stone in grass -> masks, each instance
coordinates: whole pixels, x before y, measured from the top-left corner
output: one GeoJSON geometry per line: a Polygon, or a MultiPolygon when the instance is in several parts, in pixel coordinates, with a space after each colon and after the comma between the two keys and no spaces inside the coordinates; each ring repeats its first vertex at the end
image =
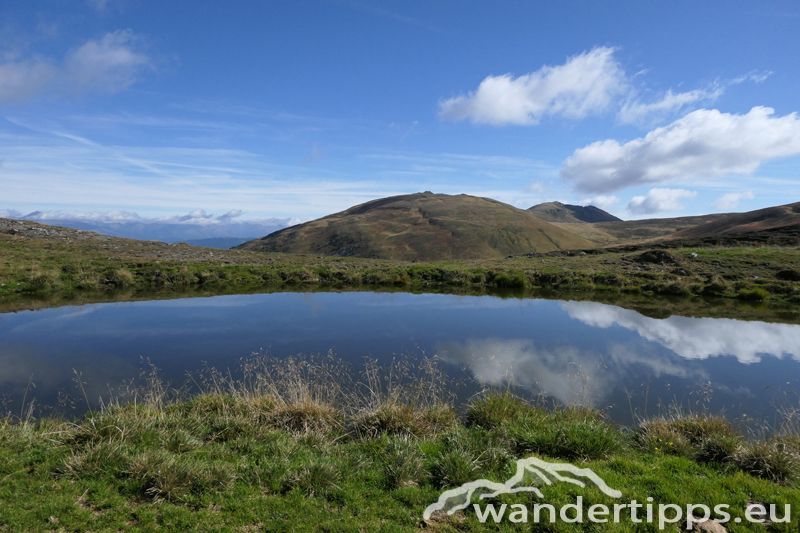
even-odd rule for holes
{"type": "Polygon", "coordinates": [[[728,530],[721,524],[711,519],[703,519],[696,517],[692,524],[692,528],[689,530],[688,521],[683,530],[690,531],[697,531],[705,533],[727,533],[728,530]]]}
{"type": "Polygon", "coordinates": [[[667,251],[663,250],[649,250],[641,254],[634,259],[636,262],[643,263],[652,263],[659,264],[661,263],[674,264],[678,262],[674,255],[667,251]]]}

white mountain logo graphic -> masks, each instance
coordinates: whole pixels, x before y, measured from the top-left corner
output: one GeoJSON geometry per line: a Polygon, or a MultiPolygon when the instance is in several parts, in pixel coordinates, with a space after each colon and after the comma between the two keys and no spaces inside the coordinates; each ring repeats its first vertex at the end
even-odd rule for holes
{"type": "Polygon", "coordinates": [[[556,481],[562,481],[574,484],[582,488],[586,484],[575,477],[585,478],[592,482],[605,494],[614,498],[622,497],[622,492],[611,488],[598,476],[591,470],[587,468],[582,469],[568,463],[550,463],[534,457],[517,460],[516,474],[504,483],[481,479],[464,484],[457,488],[448,490],[442,493],[437,501],[426,508],[423,514],[423,519],[428,520],[435,511],[445,511],[450,514],[469,506],[473,496],[477,495],[481,499],[487,499],[496,497],[502,494],[509,494],[521,492],[531,492],[544,499],[542,492],[535,486],[522,484],[531,479],[549,485],[553,483],[548,474],[556,481]]]}

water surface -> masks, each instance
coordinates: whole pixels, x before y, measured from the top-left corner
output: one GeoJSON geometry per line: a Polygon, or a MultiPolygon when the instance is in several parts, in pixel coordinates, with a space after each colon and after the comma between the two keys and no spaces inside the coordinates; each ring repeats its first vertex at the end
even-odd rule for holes
{"type": "Polygon", "coordinates": [[[99,304],[0,314],[0,392],[6,399],[6,410],[19,410],[23,397],[52,406],[63,392],[82,398],[72,381],[72,368],[82,373],[90,402],[142,371],[142,359],[150,359],[171,382],[182,383],[187,373],[208,366],[236,369],[240,359],[262,349],[275,356],[332,352],[357,368],[366,356],[386,363],[396,357],[437,356],[453,377],[467,376],[478,383],[461,390],[462,398],[482,386],[505,386],[510,380],[518,390],[532,396],[543,395],[560,402],[582,401],[607,409],[614,420],[628,424],[633,414],[653,414],[672,402],[726,412],[732,416],[774,421],[777,405],[793,394],[800,377],[800,325],[716,318],[669,317],[659,320],[616,306],[592,302],[426,294],[347,292],[343,293],[280,293],[99,304]]]}

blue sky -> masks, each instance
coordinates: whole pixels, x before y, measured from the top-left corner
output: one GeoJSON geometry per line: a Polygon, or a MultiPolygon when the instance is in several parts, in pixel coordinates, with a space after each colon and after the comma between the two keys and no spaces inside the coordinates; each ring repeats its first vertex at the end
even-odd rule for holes
{"type": "Polygon", "coordinates": [[[322,0],[207,2],[130,0],[0,1],[0,216],[39,210],[95,219],[160,218],[191,214],[199,220],[314,219],[378,197],[426,190],[487,196],[525,208],[545,200],[595,204],[625,219],[750,210],[800,200],[800,54],[800,5],[796,2],[650,2],[376,1],[322,0]]]}

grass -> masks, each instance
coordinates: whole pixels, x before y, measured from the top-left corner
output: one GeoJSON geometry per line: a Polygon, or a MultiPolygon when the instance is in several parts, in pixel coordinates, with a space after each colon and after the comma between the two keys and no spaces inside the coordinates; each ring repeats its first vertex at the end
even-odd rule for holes
{"type": "MultiPolygon", "coordinates": [[[[352,382],[340,363],[332,358],[278,360],[260,357],[245,361],[239,378],[210,369],[194,378],[199,391],[171,390],[152,372],[143,387],[129,389],[125,396],[107,400],[102,409],[75,420],[6,416],[0,423],[0,531],[413,531],[423,527],[421,513],[443,490],[481,478],[502,482],[514,475],[516,459],[534,455],[549,461],[567,461],[592,470],[623,494],[623,501],[654,499],[661,503],[729,504],[732,517],[742,517],[750,501],[800,506],[800,438],[793,423],[761,439],[745,438],[731,421],[710,414],[672,411],[662,417],[643,420],[634,428],[615,427],[599,411],[576,405],[543,408],[507,392],[486,391],[472,399],[458,417],[435,365],[429,360],[415,366],[401,360],[383,369],[368,363],[363,378],[352,382]]],[[[594,489],[558,483],[542,488],[548,503],[563,505],[582,495],[585,505],[618,503],[594,489]]],[[[514,524],[484,526],[469,509],[458,516],[439,518],[425,527],[443,531],[516,530],[514,524]]],[[[539,503],[530,493],[501,496],[498,503],[539,503]]],[[[609,531],[656,531],[654,526],[608,523],[609,531]]],[[[579,525],[558,522],[541,531],[580,531],[579,525]]],[[[762,531],[763,525],[730,524],[730,531],[762,531]]],[[[772,524],[769,531],[792,531],[794,524],[772,524]]]]}
{"type": "Polygon", "coordinates": [[[753,301],[800,302],[800,273],[796,267],[800,260],[798,248],[681,248],[669,249],[676,263],[653,263],[641,261],[642,251],[594,250],[587,254],[568,253],[490,260],[419,262],[312,256],[196,248],[182,244],[175,245],[115,238],[85,232],[72,239],[57,238],[42,233],[32,237],[0,233],[0,300],[20,293],[45,295],[126,291],[131,294],[159,291],[244,291],[280,287],[296,290],[316,287],[337,288],[391,288],[416,291],[433,290],[461,291],[494,289],[523,291],[537,289],[619,295],[656,294],[690,299],[708,296],[753,301]]]}

